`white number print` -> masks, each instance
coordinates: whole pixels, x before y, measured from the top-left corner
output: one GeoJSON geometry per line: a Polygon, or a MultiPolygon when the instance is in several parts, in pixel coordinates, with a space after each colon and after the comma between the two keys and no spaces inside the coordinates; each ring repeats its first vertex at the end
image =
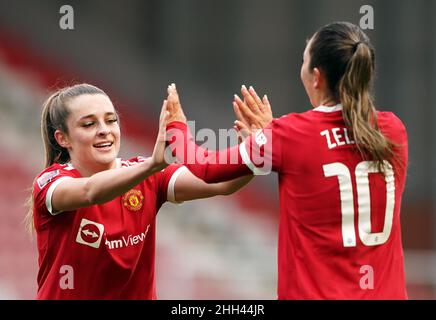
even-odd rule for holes
{"type": "MultiPolygon", "coordinates": [[[[375,173],[380,172],[373,161],[363,161],[356,166],[355,173],[357,190],[358,218],[358,229],[359,237],[364,245],[369,246],[381,245],[387,241],[391,233],[395,200],[395,190],[394,173],[391,165],[386,161],[384,161],[385,166],[386,198],[386,206],[383,232],[371,233],[371,209],[369,181],[369,173],[375,173]]],[[[339,184],[341,204],[342,226],[343,245],[346,247],[352,247],[356,246],[356,239],[354,223],[354,204],[351,174],[347,166],[342,163],[337,162],[329,164],[323,166],[324,173],[325,177],[332,177],[337,176],[339,184]]]]}

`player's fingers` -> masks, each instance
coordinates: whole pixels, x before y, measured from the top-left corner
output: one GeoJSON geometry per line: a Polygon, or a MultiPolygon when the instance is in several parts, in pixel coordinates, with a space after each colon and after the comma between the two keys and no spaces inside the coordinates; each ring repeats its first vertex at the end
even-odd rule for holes
{"type": "Polygon", "coordinates": [[[167,103],[166,107],[169,112],[172,113],[174,112],[174,105],[173,107],[174,101],[174,97],[172,97],[172,89],[171,85],[168,85],[167,89],[167,93],[168,95],[166,101],[167,99],[167,103]]]}
{"type": "Polygon", "coordinates": [[[166,108],[168,112],[173,115],[174,113],[175,115],[176,111],[174,107],[174,97],[172,93],[169,93],[167,99],[166,108]]]}
{"type": "Polygon", "coordinates": [[[270,112],[272,112],[270,103],[266,94],[264,95],[262,100],[265,108],[270,112]]]}
{"type": "Polygon", "coordinates": [[[165,140],[166,132],[166,126],[170,117],[170,113],[171,112],[167,111],[167,100],[164,100],[163,103],[160,116],[159,129],[158,137],[158,141],[165,140]]]}
{"type": "Polygon", "coordinates": [[[238,105],[234,100],[232,104],[233,106],[234,112],[237,120],[241,121],[245,121],[245,119],[240,110],[238,105]]]}
{"type": "Polygon", "coordinates": [[[255,114],[254,114],[248,106],[241,100],[239,96],[235,94],[234,97],[234,101],[237,105],[240,112],[243,118],[249,120],[255,120],[256,118],[255,114]]]}
{"type": "Polygon", "coordinates": [[[164,100],[161,108],[160,117],[159,116],[160,123],[163,121],[167,113],[168,113],[167,108],[167,100],[164,100]]]}
{"type": "Polygon", "coordinates": [[[179,97],[174,83],[170,85],[169,85],[167,89],[168,95],[168,103],[173,111],[176,111],[176,109],[181,108],[179,97]]]}
{"type": "Polygon", "coordinates": [[[251,96],[254,100],[258,106],[260,110],[261,112],[264,108],[262,100],[260,99],[255,90],[251,85],[249,88],[249,92],[251,96]]]}
{"type": "Polygon", "coordinates": [[[235,123],[234,121],[236,128],[237,126],[238,130],[247,130],[249,129],[247,125],[241,121],[237,120],[235,120],[235,123]]]}
{"type": "Polygon", "coordinates": [[[168,123],[171,116],[170,112],[166,109],[167,101],[164,101],[164,104],[162,112],[162,118],[160,122],[160,129],[162,134],[165,135],[166,131],[166,127],[168,123]]]}
{"type": "Polygon", "coordinates": [[[174,107],[177,108],[181,108],[179,96],[176,88],[176,86],[174,83],[170,86],[172,87],[172,92],[174,95],[174,107]]]}
{"type": "Polygon", "coordinates": [[[242,142],[243,141],[241,132],[240,132],[238,127],[235,125],[234,124],[233,129],[236,131],[238,139],[238,144],[242,142]]]}
{"type": "Polygon", "coordinates": [[[256,102],[250,94],[245,85],[242,85],[241,90],[241,92],[243,96],[247,106],[250,108],[253,113],[258,114],[260,110],[259,111],[259,107],[256,102]]]}
{"type": "Polygon", "coordinates": [[[248,126],[242,122],[237,120],[235,121],[235,125],[236,127],[238,132],[239,132],[243,139],[244,139],[248,136],[249,136],[251,131],[250,131],[248,126]]]}

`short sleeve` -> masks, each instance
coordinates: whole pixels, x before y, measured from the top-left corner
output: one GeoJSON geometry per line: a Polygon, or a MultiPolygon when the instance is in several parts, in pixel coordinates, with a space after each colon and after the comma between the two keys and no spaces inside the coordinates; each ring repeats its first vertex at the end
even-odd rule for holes
{"type": "Polygon", "coordinates": [[[406,174],[408,163],[408,137],[405,125],[394,113],[390,112],[379,112],[378,114],[379,126],[383,134],[394,144],[393,149],[395,154],[395,158],[393,160],[394,165],[397,167],[397,172],[401,178],[400,179],[402,182],[403,189],[405,185],[406,174]]]}
{"type": "Polygon", "coordinates": [[[44,212],[48,211],[51,215],[55,215],[61,212],[54,212],[52,206],[51,202],[53,193],[57,186],[63,181],[69,179],[76,178],[73,172],[64,168],[58,167],[51,167],[46,170],[40,175],[39,175],[35,181],[33,191],[34,189],[34,204],[35,210],[40,212],[44,212]]]}
{"type": "Polygon", "coordinates": [[[158,207],[160,207],[164,202],[169,201],[175,203],[177,203],[175,199],[175,194],[174,189],[175,183],[179,175],[186,170],[188,170],[186,167],[180,164],[172,164],[167,167],[158,173],[156,177],[157,181],[158,195],[158,207]]]}

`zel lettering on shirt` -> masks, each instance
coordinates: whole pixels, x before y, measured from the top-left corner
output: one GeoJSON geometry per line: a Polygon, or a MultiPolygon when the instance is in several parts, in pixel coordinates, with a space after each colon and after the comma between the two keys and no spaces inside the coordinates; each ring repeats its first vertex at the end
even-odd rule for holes
{"type": "Polygon", "coordinates": [[[327,146],[330,150],[339,146],[346,145],[355,144],[355,141],[350,138],[347,128],[331,128],[333,129],[328,129],[321,132],[320,131],[320,135],[324,136],[326,138],[327,146]]]}

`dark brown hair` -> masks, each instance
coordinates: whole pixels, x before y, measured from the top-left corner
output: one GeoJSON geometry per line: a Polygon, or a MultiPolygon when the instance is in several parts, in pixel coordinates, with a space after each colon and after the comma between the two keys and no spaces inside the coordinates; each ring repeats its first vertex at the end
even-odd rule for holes
{"type": "Polygon", "coordinates": [[[325,75],[331,93],[336,100],[341,102],[343,106],[343,117],[346,125],[350,130],[355,141],[357,148],[364,158],[370,158],[376,162],[380,171],[384,172],[384,160],[394,160],[394,144],[385,137],[378,128],[376,111],[373,104],[372,87],[375,70],[375,52],[368,37],[358,26],[345,22],[334,22],[319,29],[312,38],[311,45],[309,49],[311,60],[310,69],[319,68],[325,75]]]}

